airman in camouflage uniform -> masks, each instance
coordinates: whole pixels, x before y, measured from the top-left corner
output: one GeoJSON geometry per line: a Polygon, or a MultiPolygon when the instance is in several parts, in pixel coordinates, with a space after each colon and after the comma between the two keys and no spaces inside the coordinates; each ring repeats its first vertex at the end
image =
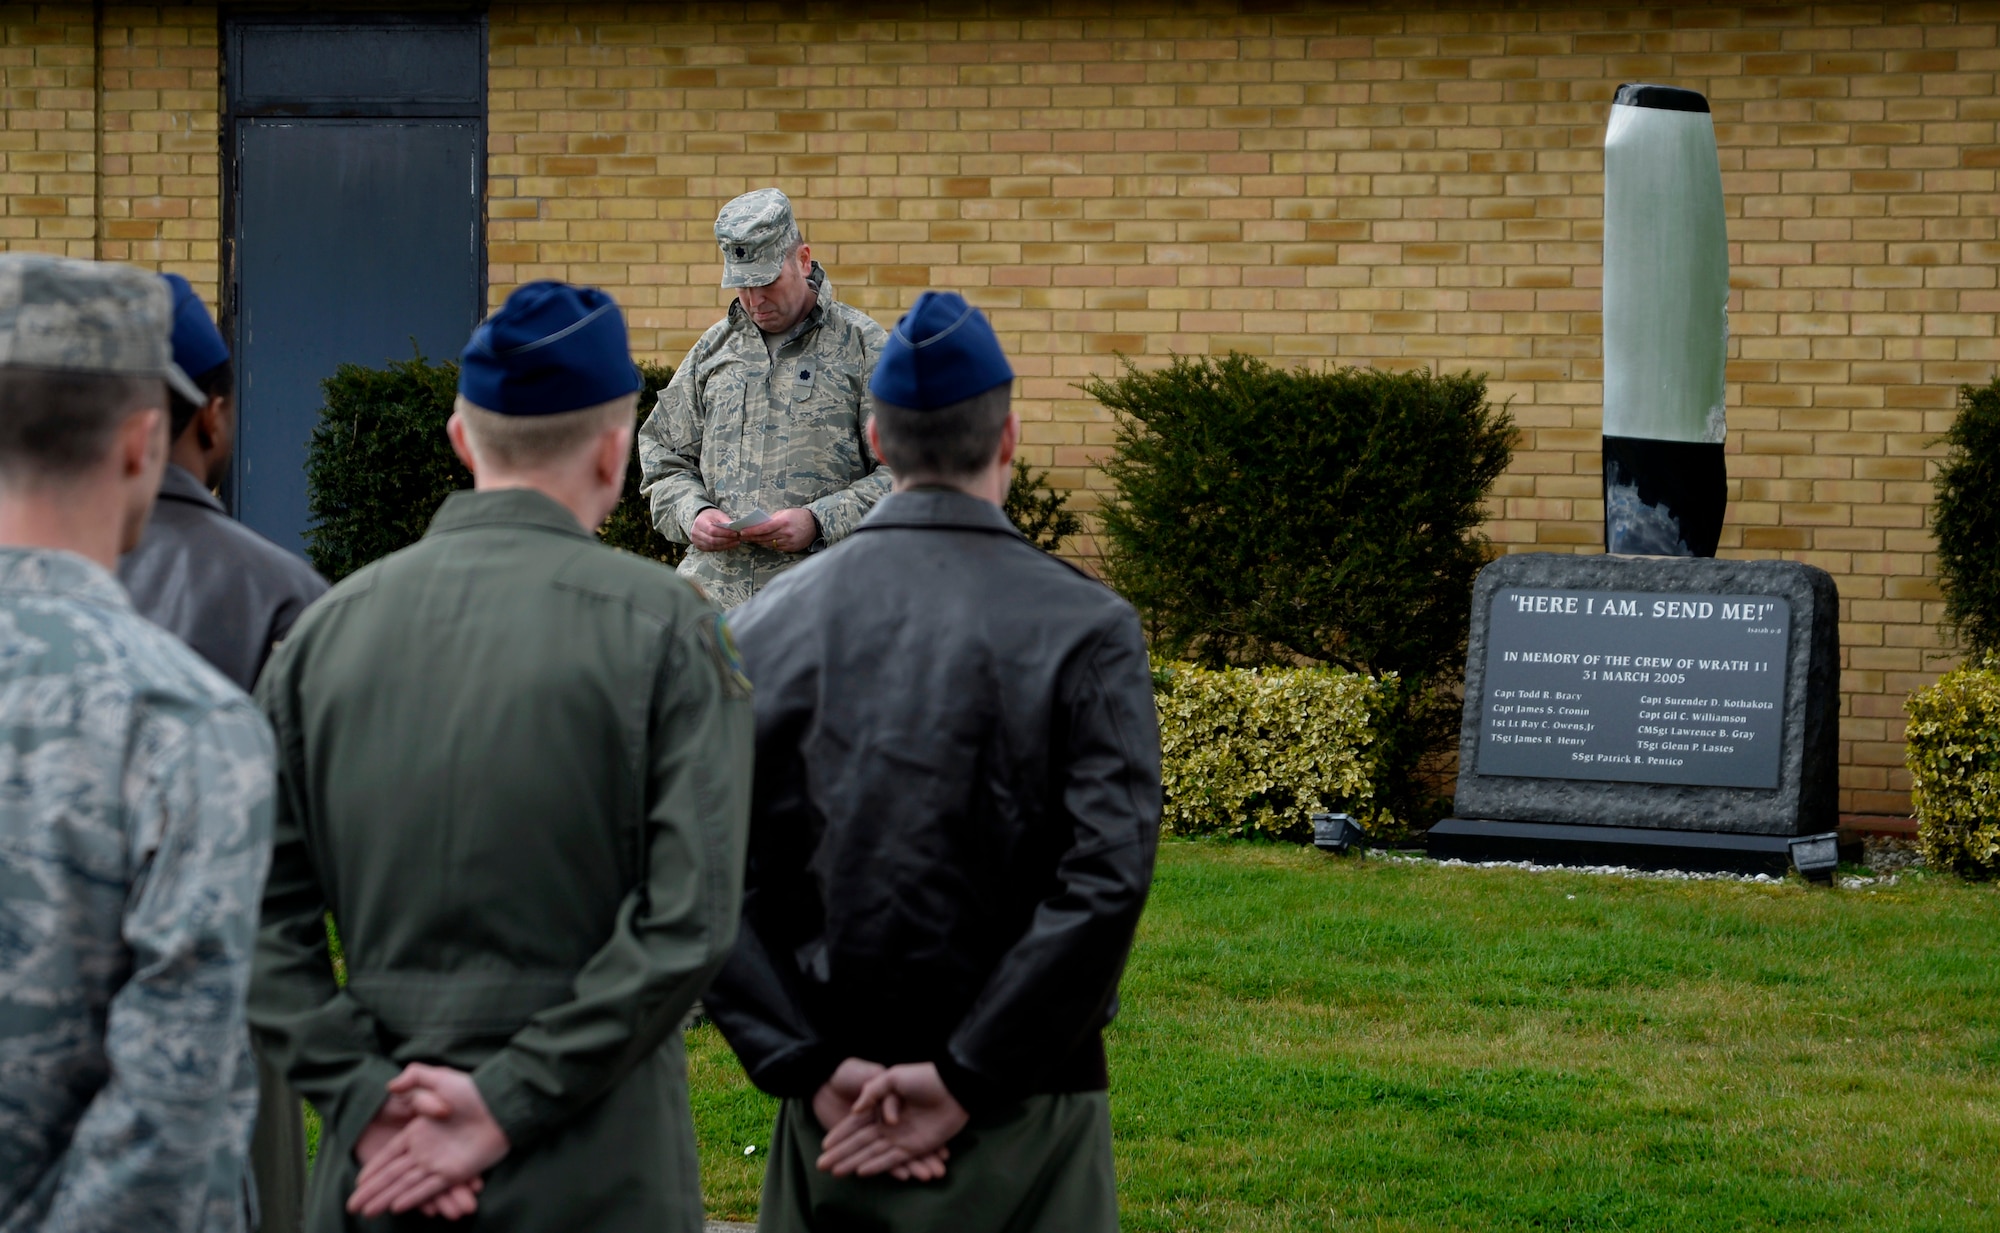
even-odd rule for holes
{"type": "Polygon", "coordinates": [[[166,409],[160,380],[193,388],[168,359],[169,291],[157,277],[124,267],[16,254],[0,256],[0,918],[0,1230],[242,1230],[253,1217],[243,1161],[257,1094],[243,1011],[272,822],[273,743],[268,726],[243,693],[174,637],[138,616],[108,567],[137,541],[166,459],[166,409]]]}
{"type": "Polygon", "coordinates": [[[693,544],[679,569],[725,608],[743,603],[804,556],[845,538],[890,487],[891,475],[865,441],[866,384],[887,338],[883,328],[863,312],[837,301],[825,272],[802,242],[787,197],[777,189],[762,189],[734,198],[719,213],[714,229],[725,261],[722,287],[740,290],[725,319],[708,330],[686,356],[639,433],[643,483],[656,527],[670,540],[693,544]],[[759,511],[797,523],[729,530],[720,525],[759,511]]]}

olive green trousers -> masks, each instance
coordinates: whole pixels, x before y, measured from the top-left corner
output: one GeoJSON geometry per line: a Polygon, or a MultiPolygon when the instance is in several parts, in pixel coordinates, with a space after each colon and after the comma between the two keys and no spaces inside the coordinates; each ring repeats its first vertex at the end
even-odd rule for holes
{"type": "Polygon", "coordinates": [[[259,1085],[259,1103],[250,1146],[250,1167],[257,1191],[260,1224],[256,1233],[301,1233],[307,1172],[301,1100],[286,1081],[284,1074],[258,1049],[253,1050],[259,1085]]]}
{"type": "Polygon", "coordinates": [[[760,1206],[759,1233],[1117,1233],[1118,1221],[1107,1092],[1034,1096],[1003,1113],[975,1119],[953,1142],[945,1178],[930,1183],[900,1182],[888,1177],[839,1179],[814,1167],[824,1133],[806,1101],[785,1100],[776,1121],[760,1206]]]}

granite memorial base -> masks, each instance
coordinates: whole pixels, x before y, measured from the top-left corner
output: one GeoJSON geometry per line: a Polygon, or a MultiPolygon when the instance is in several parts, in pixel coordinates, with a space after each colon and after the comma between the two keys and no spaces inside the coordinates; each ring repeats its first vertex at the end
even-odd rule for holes
{"type": "MultiPolygon", "coordinates": [[[[1434,825],[1426,835],[1426,854],[1437,860],[1504,861],[1587,867],[1615,866],[1634,869],[1783,875],[1790,867],[1790,837],[1613,826],[1589,826],[1451,818],[1434,825]]],[[[1840,860],[1858,863],[1864,856],[1860,840],[1844,840],[1839,844],[1840,860]]]]}
{"type": "Polygon", "coordinates": [[[1426,844],[1432,856],[1697,870],[1780,871],[1788,864],[1787,840],[1837,829],[1838,596],[1827,573],[1796,562],[1531,554],[1503,558],[1482,571],[1474,595],[1454,818],[1432,827],[1426,844]]]}

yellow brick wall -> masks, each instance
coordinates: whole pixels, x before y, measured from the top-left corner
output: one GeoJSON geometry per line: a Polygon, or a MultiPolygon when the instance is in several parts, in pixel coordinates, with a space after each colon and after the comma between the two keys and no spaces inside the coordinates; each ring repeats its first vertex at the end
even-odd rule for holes
{"type": "Polygon", "coordinates": [[[186,275],[212,307],[217,307],[220,251],[219,30],[214,6],[117,6],[0,4],[0,92],[5,114],[0,139],[0,248],[119,260],[186,275]]]}
{"type": "Polygon", "coordinates": [[[0,106],[4,106],[4,127],[0,127],[0,247],[83,257],[94,256],[97,141],[95,43],[91,5],[0,5],[0,106]]]}
{"type": "Polygon", "coordinates": [[[106,7],[102,37],[102,170],[99,256],[184,275],[214,310],[217,304],[221,221],[219,29],[215,7],[169,5],[157,7],[106,7]]]}
{"type": "Polygon", "coordinates": [[[845,297],[888,323],[926,286],[957,287],[988,310],[1021,374],[1031,456],[1089,499],[1110,425],[1073,383],[1114,369],[1116,353],[1145,360],[1234,349],[1284,360],[1485,370],[1523,428],[1518,456],[1497,492],[1489,534],[1508,549],[1595,550],[1601,543],[1599,302],[1602,134],[1612,90],[1628,79],[1688,85],[1713,101],[1727,197],[1733,271],[1727,555],[1799,558],[1830,570],[1842,593],[1844,810],[1903,813],[1901,700],[1940,668],[1926,464],[1961,383],[1990,379],[1996,363],[1999,3],[1713,8],[1407,3],[1200,6],[1079,1],[992,9],[1063,16],[978,18],[981,4],[905,5],[893,20],[841,21],[844,5],[496,5],[491,11],[491,296],[535,276],[597,282],[629,305],[637,348],[671,362],[720,314],[712,214],[732,194],[774,183],[794,197],[806,237],[845,297]]]}
{"type": "MultiPolygon", "coordinates": [[[[880,20],[845,21],[843,5],[496,5],[491,9],[490,276],[493,301],[527,278],[556,275],[609,287],[628,306],[639,351],[673,362],[723,306],[709,224],[720,201],[754,186],[783,186],[842,295],[888,323],[926,286],[956,286],[989,310],[1020,372],[1031,457],[1092,504],[1110,425],[1073,384],[1132,358],[1240,350],[1285,360],[1482,369],[1522,424],[1519,455],[1496,496],[1489,533],[1507,549],[1593,550],[1599,543],[1599,235],[1602,131],[1609,95],[1620,80],[1670,81],[1704,91],[1714,104],[1730,218],[1733,281],[1728,555],[1787,555],[1831,570],[1842,590],[1844,809],[1902,812],[1901,699],[1940,669],[1926,466],[1959,384],[1994,375],[2000,310],[1998,3],[1690,9],[1448,3],[1244,5],[1077,1],[984,20],[980,4],[876,6],[880,20]]],[[[185,273],[213,300],[219,261],[218,28],[213,6],[0,5],[0,245],[124,259],[185,273]]]]}

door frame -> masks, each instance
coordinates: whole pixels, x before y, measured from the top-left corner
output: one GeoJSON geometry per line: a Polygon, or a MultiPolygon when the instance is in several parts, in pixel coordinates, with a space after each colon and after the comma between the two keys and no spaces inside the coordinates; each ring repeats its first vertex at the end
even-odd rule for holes
{"type": "MultiPolygon", "coordinates": [[[[391,12],[361,8],[325,11],[251,3],[226,6],[218,10],[221,180],[218,326],[235,360],[242,352],[238,330],[240,314],[240,212],[239,121],[259,119],[466,119],[475,123],[479,155],[476,168],[477,234],[473,279],[475,312],[483,317],[487,303],[489,259],[486,252],[490,230],[488,182],[490,29],[486,4],[444,4],[431,9],[419,3],[391,12]],[[232,69],[240,62],[243,28],[257,26],[394,27],[476,29],[480,48],[476,103],[449,108],[429,103],[370,103],[312,102],[246,103],[240,96],[240,78],[232,69]]],[[[235,518],[243,455],[234,452],[219,495],[230,515],[235,518]]],[[[240,390],[245,375],[239,364],[235,375],[240,390]]]]}

